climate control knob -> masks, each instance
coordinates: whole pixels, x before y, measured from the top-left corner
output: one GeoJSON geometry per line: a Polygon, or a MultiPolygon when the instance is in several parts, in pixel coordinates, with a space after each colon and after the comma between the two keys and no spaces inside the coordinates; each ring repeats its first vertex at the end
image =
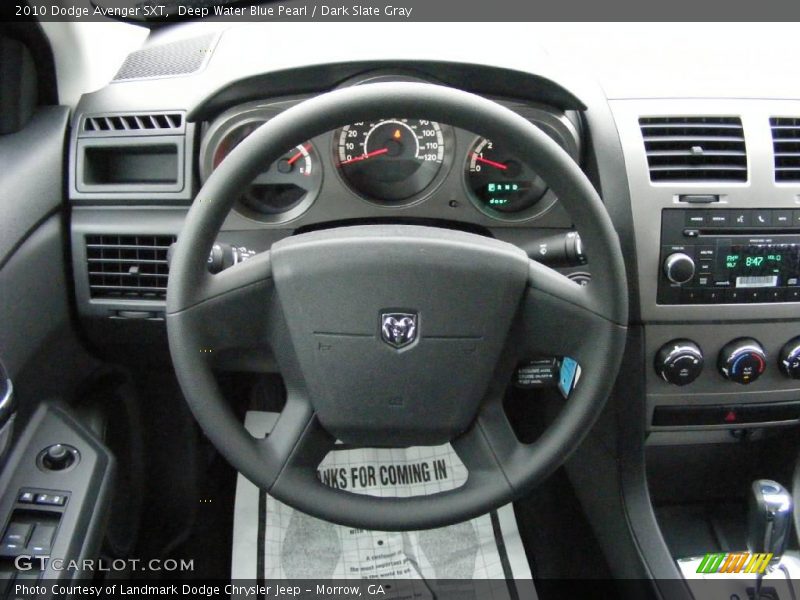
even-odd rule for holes
{"type": "Polygon", "coordinates": [[[676,284],[684,284],[691,280],[695,272],[695,264],[693,259],[685,253],[678,252],[669,255],[664,262],[664,273],[668,280],[676,284]]]}
{"type": "Polygon", "coordinates": [[[800,335],[786,343],[781,350],[779,358],[779,368],[785,375],[793,379],[800,379],[800,335]]]}
{"type": "Polygon", "coordinates": [[[669,342],[660,348],[655,357],[655,368],[658,375],[668,383],[681,386],[691,383],[699,376],[703,368],[704,360],[701,349],[692,341],[685,339],[677,339],[669,342]]]}
{"type": "Polygon", "coordinates": [[[764,371],[766,367],[766,354],[758,341],[752,338],[739,338],[730,342],[721,349],[718,360],[718,366],[720,371],[725,378],[740,384],[749,384],[756,380],[764,371]]]}

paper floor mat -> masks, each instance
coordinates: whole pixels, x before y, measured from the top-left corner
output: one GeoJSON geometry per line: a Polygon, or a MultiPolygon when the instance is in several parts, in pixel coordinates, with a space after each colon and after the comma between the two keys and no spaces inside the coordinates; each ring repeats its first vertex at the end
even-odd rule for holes
{"type": "MultiPolygon", "coordinates": [[[[340,526],[314,518],[287,506],[261,491],[239,474],[235,502],[232,574],[233,579],[404,579],[404,597],[471,597],[464,580],[496,580],[497,585],[481,588],[480,598],[535,598],[529,569],[511,504],[466,522],[442,528],[415,532],[388,532],[366,531],[340,526]],[[520,594],[514,579],[526,582],[524,594],[520,594]],[[442,580],[449,580],[450,591],[431,587],[443,584],[442,580]]],[[[337,450],[329,454],[319,468],[320,479],[327,484],[352,492],[383,496],[410,496],[454,489],[466,480],[466,470],[450,445],[434,448],[337,450]]],[[[244,424],[253,435],[262,436],[272,429],[278,414],[250,411],[244,424]]]]}

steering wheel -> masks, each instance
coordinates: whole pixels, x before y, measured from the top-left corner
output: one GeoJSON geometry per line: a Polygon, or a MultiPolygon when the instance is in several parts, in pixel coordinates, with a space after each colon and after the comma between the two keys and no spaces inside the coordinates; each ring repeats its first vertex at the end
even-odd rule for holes
{"type": "Polygon", "coordinates": [[[299,104],[274,117],[243,141],[209,177],[189,211],[173,256],[167,294],[167,325],[170,351],[180,385],[194,415],[209,439],[235,468],[274,497],[309,514],[343,525],[378,530],[411,530],[448,525],[477,516],[519,497],[565,461],[589,430],[604,405],[619,370],[626,337],[627,285],[619,240],[601,200],[579,167],[553,140],[521,116],[480,96],[437,85],[405,82],[364,84],[327,93],[299,104]],[[548,182],[578,228],[596,274],[585,288],[529,258],[520,248],[485,236],[424,226],[376,225],[343,227],[292,236],[273,245],[270,250],[212,276],[205,262],[226,215],[248,184],[269,164],[298,143],[357,120],[378,119],[393,115],[431,119],[498,140],[548,182]],[[325,487],[315,470],[337,441],[364,447],[401,447],[450,443],[468,471],[467,481],[460,488],[427,496],[387,499],[325,487]],[[573,357],[582,368],[582,376],[557,417],[534,443],[524,444],[517,440],[501,404],[518,361],[541,355],[573,357]],[[249,434],[225,401],[212,373],[213,356],[221,351],[262,352],[270,348],[286,384],[287,401],[270,435],[257,439],[249,434]]]}

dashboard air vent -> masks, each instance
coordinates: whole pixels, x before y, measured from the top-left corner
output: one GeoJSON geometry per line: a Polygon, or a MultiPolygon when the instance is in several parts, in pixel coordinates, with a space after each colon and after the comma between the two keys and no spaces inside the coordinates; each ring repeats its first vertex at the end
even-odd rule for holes
{"type": "Polygon", "coordinates": [[[176,241],[176,237],[171,235],[87,235],[85,239],[90,291],[91,298],[120,299],[137,299],[164,300],[166,295],[168,273],[167,254],[170,246],[176,241]]]}
{"type": "Polygon", "coordinates": [[[747,181],[747,158],[743,128],[739,117],[702,117],[698,116],[674,117],[644,117],[639,119],[647,157],[651,181],[747,181]]]}
{"type": "Polygon", "coordinates": [[[774,155],[775,181],[800,181],[800,117],[789,118],[785,117],[772,117],[770,121],[772,133],[774,155]]]}
{"type": "Polygon", "coordinates": [[[95,132],[134,132],[138,135],[143,132],[176,133],[183,131],[183,115],[179,113],[149,113],[145,114],[107,115],[88,116],[84,117],[82,131],[90,133],[95,132]]]}

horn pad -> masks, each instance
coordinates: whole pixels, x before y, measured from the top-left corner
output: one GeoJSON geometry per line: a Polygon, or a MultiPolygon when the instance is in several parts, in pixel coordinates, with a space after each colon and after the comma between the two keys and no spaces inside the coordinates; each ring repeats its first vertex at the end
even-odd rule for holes
{"type": "MultiPolygon", "coordinates": [[[[324,428],[342,442],[365,446],[400,446],[445,444],[469,427],[490,384],[527,282],[530,261],[523,251],[509,244],[469,233],[423,227],[396,225],[370,225],[335,229],[293,236],[272,247],[272,267],[277,295],[287,325],[301,381],[286,382],[304,387],[324,428]]],[[[275,349],[279,359],[284,349],[275,349]]]]}

